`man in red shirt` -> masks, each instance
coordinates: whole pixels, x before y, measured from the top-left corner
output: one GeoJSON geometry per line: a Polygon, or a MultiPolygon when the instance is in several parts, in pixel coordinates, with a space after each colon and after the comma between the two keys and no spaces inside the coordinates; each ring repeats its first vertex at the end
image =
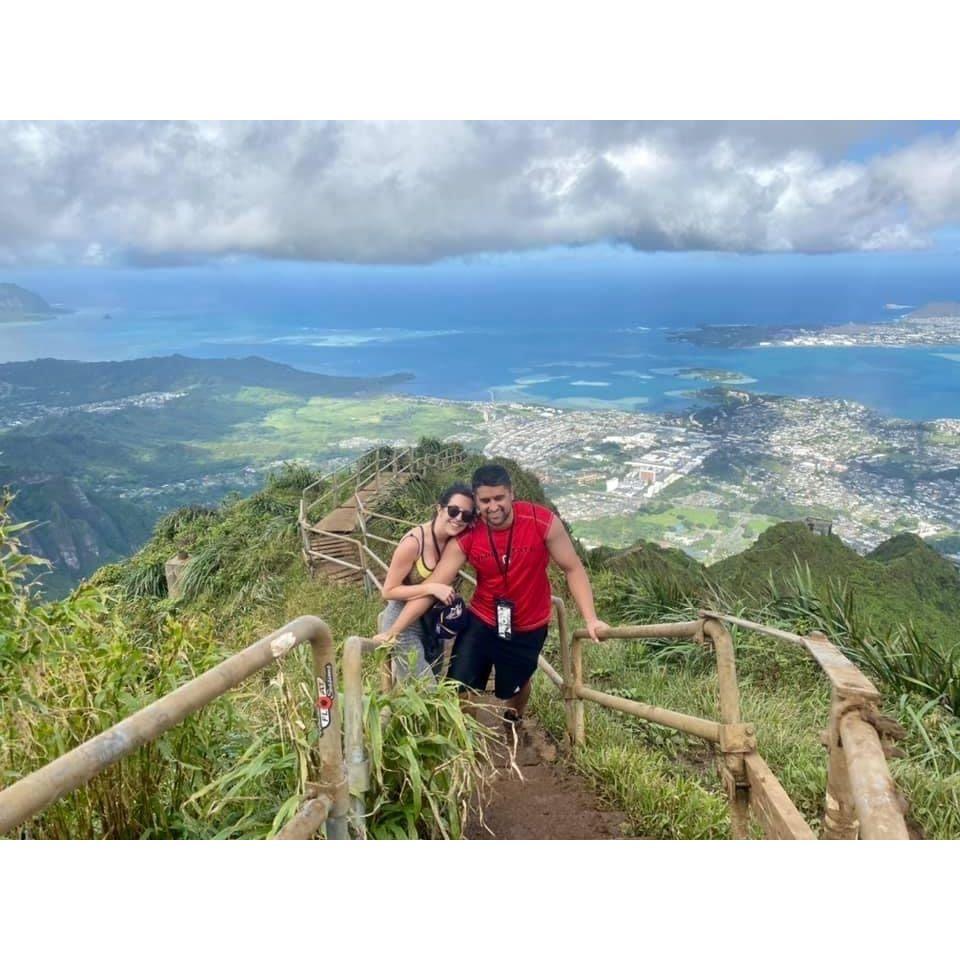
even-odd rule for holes
{"type": "MultiPolygon", "coordinates": [[[[471,481],[481,522],[448,543],[430,580],[451,584],[464,563],[470,562],[477,574],[477,586],[470,604],[468,622],[457,638],[452,654],[448,676],[467,688],[481,691],[486,686],[491,668],[495,666],[495,695],[507,703],[506,720],[521,722],[552,612],[551,591],[547,571],[551,558],[565,571],[568,587],[583,617],[591,638],[597,643],[606,624],[596,617],[592,590],[587,574],[560,519],[544,506],[514,499],[510,474],[498,463],[478,467],[471,481]]],[[[390,629],[393,635],[428,610],[433,598],[410,601],[390,629]]]]}

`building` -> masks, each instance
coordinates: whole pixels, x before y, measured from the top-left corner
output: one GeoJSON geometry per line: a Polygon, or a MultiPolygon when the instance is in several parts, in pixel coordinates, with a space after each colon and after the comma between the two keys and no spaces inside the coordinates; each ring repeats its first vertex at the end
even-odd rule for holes
{"type": "Polygon", "coordinates": [[[808,530],[818,535],[828,536],[832,534],[832,522],[825,519],[813,517],[806,517],[804,522],[808,530]]]}

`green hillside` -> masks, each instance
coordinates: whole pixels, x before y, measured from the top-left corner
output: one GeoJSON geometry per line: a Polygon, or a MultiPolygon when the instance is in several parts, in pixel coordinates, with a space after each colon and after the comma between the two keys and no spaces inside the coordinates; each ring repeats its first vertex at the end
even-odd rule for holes
{"type": "Polygon", "coordinates": [[[845,545],[839,537],[813,534],[802,522],[785,522],[766,529],[748,550],[714,564],[708,570],[709,579],[731,595],[752,597],[761,602],[795,589],[798,575],[808,578],[816,590],[842,594],[846,587],[856,599],[856,612],[874,633],[884,634],[896,625],[910,623],[931,640],[953,645],[957,638],[957,624],[960,620],[960,574],[953,564],[915,535],[904,533],[884,542],[864,558],[845,545]]]}
{"type": "MultiPolygon", "coordinates": [[[[364,404],[407,378],[403,375],[369,379],[312,374],[258,358],[202,361],[176,355],[132,361],[93,363],[53,360],[0,364],[0,485],[19,493],[11,509],[15,520],[33,520],[39,524],[24,535],[28,549],[54,563],[54,573],[46,578],[47,596],[60,597],[103,564],[138,550],[161,514],[187,503],[215,504],[232,490],[256,490],[274,464],[300,456],[314,463],[343,454],[338,445],[361,426],[364,404]],[[331,430],[330,420],[342,425],[331,430]]],[[[397,408],[396,419],[407,425],[414,419],[439,421],[433,408],[413,419],[400,401],[383,404],[397,408]]]]}
{"type": "MultiPolygon", "coordinates": [[[[11,531],[0,522],[0,696],[0,784],[16,779],[299,614],[317,613],[329,623],[336,637],[373,634],[382,601],[358,588],[309,579],[300,556],[295,514],[301,488],[317,474],[288,466],[251,497],[229,496],[216,508],[183,508],[162,518],[148,543],[132,558],[103,567],[91,581],[62,602],[39,606],[27,599],[11,531]],[[163,563],[180,549],[191,555],[180,600],[167,597],[163,563]]],[[[819,562],[827,579],[843,577],[870,588],[872,601],[882,592],[863,571],[879,576],[915,620],[926,601],[952,605],[954,581],[944,579],[944,597],[921,597],[920,568],[931,561],[922,545],[899,537],[856,561],[836,538],[810,538],[794,524],[781,524],[721,571],[723,580],[677,552],[642,544],[627,551],[594,551],[588,560],[600,615],[611,624],[687,619],[705,602],[790,630],[824,629],[881,686],[885,710],[907,729],[903,758],[891,761],[891,770],[910,804],[909,822],[919,836],[960,838],[960,657],[935,654],[901,623],[888,639],[872,641],[828,604],[833,587],[790,577],[791,565],[819,562]]],[[[307,658],[294,659],[257,677],[50,810],[31,826],[31,836],[260,837],[273,833],[290,817],[305,786],[312,735],[307,658]]],[[[368,719],[378,725],[383,707],[391,709],[373,774],[378,805],[369,827],[375,836],[457,836],[463,790],[482,789],[483,736],[461,717],[452,691],[402,687],[386,700],[377,691],[377,660],[368,663],[368,719]],[[411,794],[411,757],[425,783],[441,784],[437,810],[411,794]],[[440,775],[459,763],[456,789],[440,775]]],[[[628,816],[630,830],[639,837],[721,838],[729,831],[723,788],[703,742],[587,704],[587,746],[568,759],[628,816]]],[[[744,718],[756,724],[760,750],[811,826],[819,824],[825,787],[825,756],[819,737],[829,711],[829,688],[819,670],[800,650],[745,631],[734,632],[744,718]]],[[[716,674],[710,651],[692,643],[613,641],[585,649],[585,682],[598,689],[701,716],[716,716],[716,674]]],[[[412,524],[429,516],[438,489],[469,476],[474,459],[453,470],[430,471],[398,492],[382,511],[412,524]]],[[[563,705],[552,685],[540,675],[531,702],[544,724],[559,736],[564,728],[563,705]]],[[[520,496],[545,501],[538,480],[512,465],[520,496]]],[[[551,635],[544,653],[554,665],[560,663],[556,639],[551,635]]],[[[380,532],[393,538],[397,532],[385,520],[380,532]]],[[[564,596],[563,576],[554,576],[555,590],[564,596]]]]}
{"type": "Polygon", "coordinates": [[[127,558],[132,546],[143,543],[151,534],[156,518],[125,500],[114,498],[82,486],[62,474],[52,474],[33,481],[20,481],[16,498],[10,512],[12,517],[27,519],[39,517],[45,518],[23,532],[22,538],[30,551],[44,558],[55,557],[59,562],[43,576],[43,591],[47,597],[64,597],[82,577],[88,576],[105,564],[127,558]]]}
{"type": "Polygon", "coordinates": [[[706,567],[680,549],[663,547],[647,541],[641,541],[623,550],[612,550],[603,546],[590,552],[591,567],[598,569],[602,568],[639,578],[648,578],[665,583],[674,583],[688,594],[704,588],[706,584],[706,567]]]}
{"type": "Polygon", "coordinates": [[[48,359],[0,364],[0,381],[14,388],[13,400],[22,397],[38,403],[52,404],[67,401],[71,404],[103,402],[149,392],[168,392],[197,388],[256,386],[302,396],[343,396],[382,391],[412,378],[405,374],[374,378],[331,376],[307,372],[279,363],[252,356],[240,359],[196,359],[176,355],[120,361],[91,362],[48,359]]]}

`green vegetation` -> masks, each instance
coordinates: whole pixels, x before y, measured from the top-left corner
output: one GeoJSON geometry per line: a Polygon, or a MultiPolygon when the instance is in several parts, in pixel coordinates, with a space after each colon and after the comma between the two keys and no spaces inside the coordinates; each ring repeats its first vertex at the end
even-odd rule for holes
{"type": "MultiPolygon", "coordinates": [[[[340,641],[351,634],[372,635],[382,602],[359,589],[310,580],[300,558],[295,519],[300,490],[316,476],[301,468],[289,468],[276,475],[251,499],[230,498],[218,509],[182,509],[162,520],[148,545],[127,562],[106,567],[63,602],[41,605],[31,602],[27,588],[28,571],[43,563],[21,553],[16,537],[24,531],[6,523],[6,503],[0,517],[0,786],[14,781],[226,658],[232,653],[305,611],[320,613],[340,641]],[[181,548],[191,553],[181,600],[167,598],[162,563],[181,548]]],[[[260,837],[272,835],[292,816],[305,789],[314,741],[309,654],[293,654],[221,697],[150,746],[140,750],[56,804],[23,829],[35,837],[260,837]]],[[[381,791],[368,802],[368,830],[372,836],[459,836],[467,803],[482,789],[487,734],[479,724],[461,715],[449,685],[431,692],[411,686],[387,696],[372,694],[366,708],[367,734],[373,753],[372,776],[381,791]],[[389,708],[390,720],[380,731],[380,709],[389,708]],[[421,744],[411,763],[411,745],[421,744]]],[[[368,682],[376,680],[376,662],[365,663],[368,682]]]]}
{"type": "Polygon", "coordinates": [[[481,809],[491,772],[491,760],[486,746],[491,734],[462,713],[455,684],[444,681],[435,689],[422,680],[411,679],[388,693],[370,693],[364,726],[369,736],[373,792],[367,835],[373,839],[455,839],[461,837],[470,806],[481,809]]]}
{"type": "Polygon", "coordinates": [[[26,537],[31,551],[52,561],[53,571],[43,579],[48,597],[59,597],[103,565],[128,555],[145,542],[161,514],[186,504],[215,504],[234,490],[256,490],[279,463],[294,460],[317,466],[352,457],[378,443],[412,443],[419,434],[450,436],[480,418],[470,407],[381,394],[406,378],[402,376],[367,379],[316,375],[253,357],[242,360],[197,360],[175,356],[117,363],[83,363],[49,360],[0,365],[0,388],[5,393],[0,450],[0,485],[17,491],[16,518],[39,521],[26,537]]]}
{"type": "Polygon", "coordinates": [[[479,415],[470,409],[411,398],[391,396],[376,399],[335,399],[316,396],[305,403],[277,402],[261,419],[237,423],[224,437],[202,445],[214,459],[230,461],[236,457],[249,456],[251,449],[257,449],[260,457],[272,459],[315,458],[321,455],[348,454],[354,456],[376,443],[408,443],[417,435],[447,436],[480,419],[479,415]]]}
{"type": "MultiPolygon", "coordinates": [[[[596,564],[592,573],[600,615],[612,623],[666,622],[694,618],[701,607],[720,608],[769,625],[802,633],[822,629],[877,682],[885,698],[885,708],[907,731],[904,758],[890,761],[893,775],[910,803],[908,821],[919,836],[960,839],[960,654],[941,654],[907,629],[881,641],[867,635],[853,613],[838,606],[838,597],[821,594],[811,580],[799,574],[767,602],[746,601],[691,577],[691,571],[660,556],[659,563],[632,570],[596,564]]],[[[721,838],[729,835],[729,821],[723,791],[708,748],[697,739],[587,704],[587,743],[570,761],[591,779],[597,789],[626,812],[637,836],[668,838],[721,838]]],[[[757,728],[758,748],[814,830],[821,817],[826,775],[825,751],[818,739],[829,713],[829,685],[814,663],[801,650],[743,630],[734,630],[742,715],[757,728]]],[[[709,651],[689,641],[613,641],[584,649],[586,683],[596,689],[699,716],[718,716],[716,669],[709,651]]],[[[563,707],[551,685],[542,678],[535,688],[534,707],[556,737],[564,733],[563,707]]]]}
{"type": "Polygon", "coordinates": [[[899,534],[863,558],[836,537],[812,534],[801,522],[788,522],[766,529],[748,550],[710,566],[710,579],[734,595],[768,599],[778,596],[794,579],[797,568],[808,570],[813,585],[823,596],[839,597],[848,592],[866,632],[881,636],[894,632],[899,625],[912,626],[928,641],[951,645],[956,642],[956,626],[960,613],[960,575],[952,564],[914,534],[899,534]]]}
{"type": "MultiPolygon", "coordinates": [[[[64,601],[39,606],[28,597],[27,583],[38,562],[22,554],[15,539],[25,533],[0,521],[0,775],[8,784],[297,615],[318,612],[338,637],[372,634],[381,602],[358,589],[311,580],[303,570],[295,521],[299,491],[317,475],[303,466],[286,466],[252,497],[229,496],[219,507],[184,507],[162,518],[148,544],[131,560],[108,566],[64,601]],[[180,600],[168,599],[162,564],[180,549],[191,555],[180,600]]],[[[746,553],[707,568],[680,551],[642,542],[622,551],[604,548],[588,556],[599,614],[612,624],[692,619],[706,605],[798,632],[822,629],[879,684],[886,711],[906,729],[905,756],[890,765],[910,805],[909,821],[920,836],[960,839],[960,644],[936,626],[954,616],[960,594],[955,570],[920,540],[904,533],[863,559],[832,537],[813,536],[799,523],[771,526],[746,553]]],[[[313,742],[307,659],[294,653],[53,807],[29,825],[30,836],[251,837],[272,835],[292,815],[305,786],[313,742]]],[[[466,808],[484,792],[485,733],[461,714],[449,686],[430,691],[413,682],[387,695],[370,692],[364,710],[376,790],[368,799],[370,836],[458,837],[466,808]]],[[[633,834],[650,837],[725,837],[729,830],[725,799],[711,751],[699,740],[587,704],[587,746],[567,758],[628,815],[633,834]]],[[[830,688],[815,664],[795,648],[741,630],[734,634],[743,717],[756,726],[760,751],[814,829],[822,812],[827,767],[819,736],[827,721],[830,688]]],[[[700,716],[717,717],[716,670],[710,652],[690,641],[613,641],[585,649],[585,680],[595,688],[700,716]]],[[[400,521],[378,521],[373,530],[388,537],[429,516],[438,490],[468,476],[479,457],[456,468],[429,472],[398,490],[380,509],[400,521]]],[[[563,734],[563,703],[542,676],[536,683],[533,706],[551,732],[563,734]]],[[[517,496],[547,503],[537,479],[504,460],[515,477],[517,496]]],[[[369,690],[375,687],[377,662],[365,662],[369,690]]],[[[557,666],[556,638],[551,636],[545,654],[557,666]]]]}
{"type": "Polygon", "coordinates": [[[734,553],[747,547],[757,535],[777,521],[770,517],[736,513],[722,509],[667,503],[667,498],[662,497],[637,511],[629,514],[601,517],[577,521],[573,528],[577,536],[592,544],[623,548],[640,540],[665,542],[669,539],[682,542],[684,549],[693,557],[703,557],[711,553],[718,541],[722,538],[723,554],[734,553]]]}

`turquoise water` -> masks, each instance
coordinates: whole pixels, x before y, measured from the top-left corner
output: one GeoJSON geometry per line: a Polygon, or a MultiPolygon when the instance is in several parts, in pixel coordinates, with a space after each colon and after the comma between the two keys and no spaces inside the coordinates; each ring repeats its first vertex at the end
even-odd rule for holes
{"type": "Polygon", "coordinates": [[[179,352],[196,357],[259,356],[327,374],[362,375],[409,372],[416,378],[403,388],[411,393],[461,399],[521,399],[582,407],[611,406],[631,410],[679,410],[694,402],[689,394],[705,384],[684,372],[694,367],[731,371],[731,383],[752,391],[798,396],[837,397],[859,401],[887,415],[915,419],[960,416],[960,348],[794,348],[706,349],[667,340],[671,332],[705,323],[818,323],[875,322],[896,316],[884,306],[960,298],[953,258],[936,268],[865,258],[808,258],[799,265],[784,258],[644,257],[586,263],[568,254],[563,259],[444,265],[436,268],[359,268],[286,265],[152,271],[49,271],[0,276],[74,308],[76,312],[36,324],[0,324],[0,361],[54,357],[83,360],[114,360],[179,352]]]}

